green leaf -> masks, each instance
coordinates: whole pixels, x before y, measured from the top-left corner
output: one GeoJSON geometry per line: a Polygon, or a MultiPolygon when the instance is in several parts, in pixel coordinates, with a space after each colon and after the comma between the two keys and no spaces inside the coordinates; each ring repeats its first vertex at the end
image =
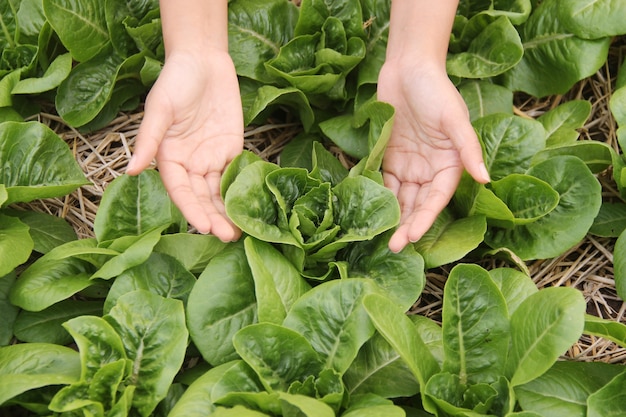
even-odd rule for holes
{"type": "Polygon", "coordinates": [[[347,37],[358,36],[363,36],[363,20],[360,2],[353,4],[345,0],[336,1],[326,0],[303,0],[301,4],[300,18],[298,20],[296,28],[296,35],[307,34],[314,34],[322,27],[329,17],[333,17],[339,19],[345,29],[347,37]]]}
{"type": "Polygon", "coordinates": [[[511,338],[512,342],[506,369],[506,374],[510,379],[512,386],[522,385],[540,376],[551,367],[563,352],[578,340],[583,330],[586,305],[581,293],[576,289],[568,287],[552,287],[541,290],[525,299],[511,316],[511,338]]]}
{"type": "Polygon", "coordinates": [[[213,258],[198,279],[189,296],[187,307],[188,327],[192,340],[206,361],[215,366],[224,363],[237,357],[236,353],[232,344],[232,337],[240,329],[257,321],[254,282],[246,258],[242,244],[232,244],[213,258]]]}
{"type": "Polygon", "coordinates": [[[564,26],[581,38],[594,39],[619,35],[626,33],[626,22],[618,17],[626,14],[626,7],[623,3],[606,0],[594,1],[588,0],[559,1],[559,14],[558,19],[562,21],[564,26]]]}
{"type": "Polygon", "coordinates": [[[121,57],[113,54],[104,54],[80,64],[73,68],[70,74],[58,87],[55,102],[55,106],[60,116],[69,124],[76,127],[84,125],[93,120],[103,109],[110,100],[114,90],[116,78],[124,61],[121,57]]]}
{"type": "Polygon", "coordinates": [[[582,128],[584,124],[590,116],[592,107],[590,102],[586,100],[570,100],[548,111],[536,119],[544,126],[547,133],[547,146],[559,144],[569,143],[576,140],[579,135],[576,129],[582,128]]]}
{"type": "Polygon", "coordinates": [[[305,131],[307,131],[313,126],[315,117],[313,110],[306,96],[300,89],[293,87],[278,88],[271,85],[262,85],[256,92],[250,107],[246,108],[244,115],[244,124],[247,126],[256,122],[262,123],[271,112],[276,108],[287,107],[296,111],[305,131]]]}
{"type": "Polygon", "coordinates": [[[334,417],[335,414],[331,407],[327,405],[323,402],[317,399],[301,395],[295,395],[283,392],[279,392],[278,394],[281,401],[282,409],[282,415],[301,415],[307,417],[334,417]]]}
{"type": "Polygon", "coordinates": [[[506,114],[494,114],[476,120],[473,124],[484,146],[485,162],[492,180],[498,180],[512,173],[523,173],[529,168],[532,157],[545,147],[545,131],[542,125],[537,121],[506,114]]]}
{"type": "Polygon", "coordinates": [[[346,389],[351,396],[373,394],[384,398],[411,397],[419,392],[418,382],[406,363],[388,342],[384,339],[380,333],[377,333],[362,346],[357,356],[342,378],[347,388],[346,389]]]}
{"type": "Polygon", "coordinates": [[[235,224],[245,232],[263,241],[288,244],[298,246],[297,241],[288,229],[281,229],[278,225],[279,213],[277,205],[274,201],[274,194],[266,187],[265,177],[273,171],[280,169],[277,165],[263,161],[259,161],[246,166],[229,186],[225,198],[226,213],[235,224]]]}
{"type": "Polygon", "coordinates": [[[368,241],[359,242],[351,245],[342,253],[341,259],[346,261],[348,265],[348,276],[356,278],[369,278],[374,280],[384,292],[402,308],[407,310],[414,304],[421,294],[425,284],[424,263],[422,256],[409,246],[398,253],[391,252],[388,247],[389,238],[392,232],[387,232],[368,241]]]}
{"type": "Polygon", "coordinates": [[[509,316],[514,313],[521,303],[527,298],[538,291],[535,283],[526,273],[510,268],[497,268],[489,271],[489,274],[500,290],[506,301],[509,316]]]}
{"type": "Polygon", "coordinates": [[[619,237],[626,228],[626,204],[621,202],[615,203],[607,202],[603,202],[593,224],[590,229],[589,232],[597,236],[606,237],[619,237]]]}
{"type": "Polygon", "coordinates": [[[36,0],[23,0],[17,4],[19,4],[19,9],[16,16],[19,24],[19,33],[17,33],[17,41],[23,44],[28,43],[36,43],[37,38],[40,31],[46,20],[43,11],[43,3],[36,0]]]}
{"type": "Polygon", "coordinates": [[[626,383],[626,371],[623,372],[614,378],[606,385],[594,393],[590,395],[587,401],[588,407],[587,417],[601,417],[615,415],[615,416],[626,413],[626,392],[624,392],[624,387],[626,383]]]}
{"type": "Polygon", "coordinates": [[[261,3],[250,0],[234,0],[229,3],[228,27],[229,35],[229,50],[237,71],[238,75],[261,81],[268,81],[268,76],[265,71],[265,63],[279,54],[280,48],[292,38],[299,10],[293,3],[280,0],[265,1],[261,3]]]}
{"type": "Polygon", "coordinates": [[[123,237],[113,241],[108,247],[120,250],[120,254],[105,262],[97,271],[92,274],[91,279],[110,279],[119,275],[128,269],[141,264],[147,260],[152,252],[152,250],[160,238],[162,233],[166,226],[160,226],[146,232],[139,236],[128,236],[128,240],[123,237]],[[121,240],[127,242],[132,240],[133,242],[126,247],[121,248],[117,248],[115,244],[121,240]]]}
{"type": "Polygon", "coordinates": [[[108,312],[116,303],[119,298],[129,292],[140,289],[148,291],[166,298],[171,298],[180,300],[186,303],[188,296],[196,281],[195,277],[187,270],[175,259],[167,255],[158,253],[152,253],[148,259],[143,263],[126,270],[116,278],[108,293],[104,306],[104,313],[108,312]]]}
{"type": "Polygon", "coordinates": [[[105,318],[120,336],[129,359],[133,362],[130,383],[136,386],[133,398],[133,406],[141,416],[149,416],[160,401],[166,397],[168,389],[184,361],[188,338],[183,305],[180,300],[168,299],[144,290],[136,290],[120,297],[116,304],[105,318]]]}
{"type": "Polygon", "coordinates": [[[400,218],[400,211],[397,200],[391,191],[372,180],[363,176],[348,177],[332,189],[334,195],[337,199],[334,206],[335,216],[335,222],[340,225],[343,235],[342,240],[360,241],[370,239],[397,225],[400,218]]]}
{"type": "Polygon", "coordinates": [[[470,119],[472,122],[480,118],[488,115],[498,113],[513,114],[513,92],[505,87],[486,81],[480,80],[470,80],[462,83],[459,87],[459,91],[465,102],[470,113],[470,119]]]}
{"type": "Polygon", "coordinates": [[[190,385],[172,409],[168,417],[204,417],[214,412],[216,407],[213,401],[217,399],[212,394],[214,387],[219,384],[224,375],[231,369],[242,361],[232,361],[212,368],[197,379],[190,385]]]}
{"type": "Polygon", "coordinates": [[[51,343],[62,345],[67,345],[72,341],[71,337],[62,326],[63,323],[75,317],[86,315],[102,315],[102,302],[98,301],[82,301],[67,299],[51,306],[39,312],[21,311],[16,320],[14,326],[15,337],[20,341],[32,343],[34,342],[51,343]]]}
{"type": "Polygon", "coordinates": [[[171,256],[177,260],[185,269],[192,273],[201,273],[212,258],[228,246],[228,243],[222,241],[214,235],[207,235],[185,233],[179,233],[162,235],[159,241],[154,248],[154,251],[171,256]]]}
{"type": "Polygon", "coordinates": [[[559,194],[559,205],[548,214],[534,222],[524,225],[519,225],[511,229],[490,228],[487,233],[485,241],[491,248],[508,247],[524,260],[549,258],[558,256],[582,240],[593,223],[601,204],[601,187],[598,181],[581,160],[571,156],[559,156],[547,160],[532,167],[527,174],[538,178],[550,184],[559,194]]]}
{"type": "Polygon", "coordinates": [[[15,396],[30,390],[50,385],[70,384],[78,380],[80,373],[80,365],[79,356],[77,352],[69,348],[57,345],[40,343],[29,343],[0,347],[0,404],[3,404],[15,396]]]}
{"type": "Polygon", "coordinates": [[[313,143],[311,161],[312,159],[312,166],[310,170],[310,175],[313,177],[318,179],[323,182],[328,182],[333,186],[338,184],[348,176],[349,172],[343,164],[329,151],[320,143],[316,141],[313,143]]]}
{"type": "Polygon", "coordinates": [[[298,167],[307,169],[309,171],[313,170],[313,148],[314,144],[318,139],[318,137],[312,134],[303,134],[299,134],[286,143],[280,154],[280,167],[298,167]]]}
{"type": "Polygon", "coordinates": [[[29,233],[33,240],[34,244],[33,250],[43,254],[47,253],[55,247],[77,239],[76,233],[71,225],[64,219],[57,216],[38,212],[5,209],[4,213],[9,214],[10,216],[18,218],[29,227],[29,233]]]}
{"type": "Polygon", "coordinates": [[[612,163],[612,154],[613,150],[607,143],[591,140],[577,141],[568,145],[557,146],[548,148],[536,154],[532,161],[533,165],[554,157],[561,155],[570,155],[575,156],[582,160],[594,174],[598,174],[610,167],[612,163]]]}
{"type": "Polygon", "coordinates": [[[469,20],[468,25],[472,25],[479,20],[473,34],[467,51],[449,55],[446,64],[446,68],[449,75],[465,78],[487,78],[501,74],[515,66],[522,58],[524,53],[519,34],[509,19],[505,17],[500,17],[493,19],[486,19],[482,15],[469,20]]]}
{"type": "Polygon", "coordinates": [[[14,322],[20,310],[9,301],[9,294],[10,290],[16,279],[16,273],[10,273],[0,278],[0,317],[4,318],[0,323],[0,347],[8,345],[11,341],[13,337],[14,327],[14,322]]]}
{"type": "Polygon", "coordinates": [[[617,294],[622,300],[626,300],[626,230],[616,239],[615,246],[613,249],[613,273],[615,280],[615,289],[617,290],[617,294]]]}
{"type": "Polygon", "coordinates": [[[127,359],[123,343],[119,335],[112,326],[100,317],[83,315],[72,319],[64,323],[64,327],[74,339],[80,351],[81,365],[81,382],[91,382],[94,377],[97,373],[104,365],[127,359]],[[97,345],[97,349],[92,348],[97,345]]]}
{"type": "Polygon", "coordinates": [[[70,52],[75,60],[81,62],[89,60],[98,54],[110,44],[110,40],[105,17],[105,9],[98,0],[79,1],[75,0],[44,0],[43,4],[46,17],[65,46],[70,52]]]}
{"type": "Polygon", "coordinates": [[[88,262],[72,256],[73,251],[79,251],[89,252],[95,248],[95,241],[88,239],[81,239],[57,247],[36,261],[25,270],[11,290],[10,297],[12,303],[26,310],[33,311],[40,311],[75,294],[80,291],[94,284],[89,278],[95,268],[88,262]]]}
{"type": "Polygon", "coordinates": [[[169,197],[157,171],[153,170],[148,170],[137,176],[122,175],[109,184],[104,193],[94,223],[94,232],[99,243],[126,236],[139,236],[154,228],[158,227],[183,224],[182,216],[169,197]]]}
{"type": "Polygon", "coordinates": [[[503,373],[509,342],[509,324],[507,318],[507,307],[503,296],[487,271],[477,265],[459,264],[452,269],[445,286],[442,318],[444,357],[443,370],[458,376],[460,384],[494,383],[503,373]]]}
{"type": "MultiPolygon", "coordinates": [[[[523,410],[536,413],[543,416],[560,417],[587,416],[587,400],[590,396],[608,383],[622,371],[622,367],[596,362],[587,363],[583,362],[559,361],[554,364],[546,373],[534,380],[515,388],[515,393],[523,410]]],[[[600,414],[605,416],[611,414],[600,414]]]]}
{"type": "Polygon", "coordinates": [[[14,87],[11,94],[37,94],[52,90],[60,85],[62,81],[66,79],[70,73],[72,66],[72,59],[70,54],[66,53],[58,56],[50,65],[45,72],[40,78],[29,78],[20,80],[14,87]]]}
{"type": "Polygon", "coordinates": [[[6,275],[13,271],[14,269],[28,260],[34,247],[34,243],[29,232],[29,227],[17,218],[0,214],[0,276],[6,275]]]}
{"type": "Polygon", "coordinates": [[[410,320],[398,306],[387,297],[379,294],[371,294],[364,297],[363,304],[376,329],[395,350],[406,363],[421,386],[425,386],[426,382],[441,369],[439,365],[410,320]]]}
{"type": "Polygon", "coordinates": [[[561,9],[563,1],[549,0],[540,3],[523,26],[519,29],[524,49],[523,59],[512,69],[504,74],[503,79],[504,85],[514,91],[522,91],[537,97],[542,97],[554,94],[562,94],[568,91],[578,81],[594,74],[606,61],[611,38],[606,37],[590,40],[578,38],[568,30],[562,19],[561,9]]]}
{"type": "Polygon", "coordinates": [[[279,391],[286,392],[291,384],[296,381],[303,381],[311,375],[315,376],[321,371],[323,364],[319,356],[305,337],[294,331],[287,328],[269,323],[262,323],[244,327],[234,336],[233,341],[236,350],[245,362],[254,369],[266,389],[270,392],[279,391]]]}
{"type": "Polygon", "coordinates": [[[65,142],[58,137],[51,129],[38,122],[5,122],[0,125],[0,163],[3,167],[0,183],[5,185],[8,195],[5,205],[17,202],[27,202],[36,199],[58,197],[68,194],[81,186],[89,183],[65,142]]]}
{"type": "Polygon", "coordinates": [[[623,347],[626,347],[626,325],[622,323],[612,320],[604,319],[590,315],[586,315],[585,322],[584,333],[608,339],[623,347]]]}
{"type": "Polygon", "coordinates": [[[217,407],[211,415],[215,417],[269,417],[268,415],[257,411],[251,410],[241,406],[236,406],[232,408],[217,407]]]}
{"type": "Polygon", "coordinates": [[[485,217],[481,215],[474,215],[459,219],[455,219],[451,210],[445,208],[439,215],[431,227],[418,242],[414,243],[414,248],[424,257],[426,269],[430,269],[459,260],[470,252],[478,247],[483,240],[487,229],[487,225],[485,217]]]}
{"type": "Polygon", "coordinates": [[[521,225],[531,223],[545,216],[554,210],[557,206],[559,202],[559,194],[546,182],[532,176],[521,174],[511,174],[499,180],[493,181],[490,185],[495,195],[506,204],[513,216],[512,220],[513,224],[521,225]],[[532,196],[532,199],[527,197],[532,196]]]}
{"type": "Polygon", "coordinates": [[[303,335],[320,355],[326,368],[333,369],[341,375],[347,370],[357,354],[360,348],[374,333],[374,329],[362,304],[362,300],[365,295],[376,292],[371,282],[361,279],[349,279],[329,281],[319,285],[299,298],[288,313],[283,324],[286,327],[294,330],[303,335]]]}
{"type": "Polygon", "coordinates": [[[258,322],[282,323],[287,313],[295,302],[311,288],[302,277],[298,271],[279,251],[269,244],[248,236],[244,241],[246,255],[254,280],[258,314],[258,322]]]}
{"type": "MultiPolygon", "coordinates": [[[[147,16],[150,12],[158,9],[158,1],[150,0],[131,1],[125,0],[107,0],[105,3],[105,17],[110,38],[113,46],[118,53],[123,56],[128,56],[137,50],[137,46],[127,30],[126,21],[132,19],[142,19],[147,16]]],[[[159,27],[161,22],[156,20],[159,27]]]]}

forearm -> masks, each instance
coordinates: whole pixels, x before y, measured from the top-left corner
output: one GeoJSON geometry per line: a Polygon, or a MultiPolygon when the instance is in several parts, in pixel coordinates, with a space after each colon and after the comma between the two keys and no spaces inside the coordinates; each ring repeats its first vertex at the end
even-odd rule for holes
{"type": "Polygon", "coordinates": [[[228,52],[228,11],[227,0],[160,0],[160,5],[164,43],[166,56],[174,52],[200,52],[204,53],[208,50],[213,49],[228,52]]]}
{"type": "Polygon", "coordinates": [[[392,0],[389,36],[386,61],[412,61],[422,63],[426,65],[435,65],[445,70],[445,65],[448,46],[453,23],[459,0],[392,0]]]}

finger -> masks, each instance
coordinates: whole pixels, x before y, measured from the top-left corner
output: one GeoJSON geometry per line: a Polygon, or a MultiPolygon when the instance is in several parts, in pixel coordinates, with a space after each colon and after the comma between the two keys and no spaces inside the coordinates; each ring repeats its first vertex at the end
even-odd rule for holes
{"type": "Polygon", "coordinates": [[[466,114],[464,118],[456,118],[464,122],[454,122],[450,123],[446,133],[454,144],[459,153],[462,164],[468,172],[477,182],[484,183],[490,182],[490,177],[484,162],[482,149],[478,137],[466,114]]]}
{"type": "Polygon", "coordinates": [[[211,232],[212,223],[203,206],[193,186],[188,172],[184,167],[177,163],[165,161],[160,161],[159,166],[159,170],[164,184],[169,193],[170,197],[190,224],[198,230],[198,232],[206,234],[211,232]]]}
{"type": "Polygon", "coordinates": [[[448,204],[454,193],[458,184],[462,170],[462,167],[450,167],[438,173],[431,183],[422,186],[416,198],[416,202],[414,210],[407,218],[406,223],[409,224],[408,237],[410,242],[416,242],[430,229],[441,212],[448,204]]]}
{"type": "Polygon", "coordinates": [[[385,187],[388,188],[397,198],[400,187],[400,182],[396,176],[383,170],[383,182],[385,187]]]}
{"type": "Polygon", "coordinates": [[[408,234],[409,224],[404,224],[399,227],[393,234],[390,239],[388,243],[388,247],[392,252],[397,253],[399,252],[410,243],[409,241],[408,234]]]}
{"type": "Polygon", "coordinates": [[[146,102],[144,116],[135,139],[135,148],[126,170],[129,175],[136,175],[149,166],[157,154],[160,145],[167,131],[173,122],[172,112],[167,109],[157,97],[149,96],[146,102]]]}
{"type": "Polygon", "coordinates": [[[212,224],[212,233],[224,241],[236,241],[241,235],[241,231],[228,217],[225,210],[224,203],[221,197],[220,189],[221,179],[221,174],[217,172],[210,172],[205,178],[208,188],[211,201],[211,207],[215,210],[209,213],[212,224]]]}

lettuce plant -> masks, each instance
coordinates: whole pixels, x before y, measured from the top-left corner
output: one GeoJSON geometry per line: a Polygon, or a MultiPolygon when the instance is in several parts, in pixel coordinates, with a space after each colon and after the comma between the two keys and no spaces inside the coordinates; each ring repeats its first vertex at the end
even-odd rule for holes
{"type": "Polygon", "coordinates": [[[104,3],[96,1],[83,1],[79,2],[60,0],[41,1],[31,0],[5,0],[0,3],[1,15],[0,49],[3,58],[0,65],[1,106],[14,109],[3,114],[5,118],[20,119],[38,111],[38,101],[52,102],[55,108],[68,124],[86,129],[94,129],[106,125],[121,109],[132,109],[138,106],[140,98],[154,81],[160,70],[163,54],[158,1],[127,1],[110,0],[104,3]]]}
{"type": "Polygon", "coordinates": [[[364,305],[376,328],[406,362],[420,384],[420,398],[423,409],[437,416],[592,415],[625,412],[624,403],[619,401],[600,404],[600,399],[622,394],[617,387],[623,383],[626,372],[623,366],[612,367],[599,363],[588,364],[557,362],[561,354],[579,338],[585,327],[585,302],[579,291],[563,287],[538,290],[527,275],[511,269],[498,269],[488,272],[476,265],[460,264],[453,268],[445,285],[442,323],[434,345],[424,340],[426,333],[419,333],[410,319],[387,298],[376,294],[366,295],[364,305]],[[584,373],[582,380],[575,377],[584,373]]]}

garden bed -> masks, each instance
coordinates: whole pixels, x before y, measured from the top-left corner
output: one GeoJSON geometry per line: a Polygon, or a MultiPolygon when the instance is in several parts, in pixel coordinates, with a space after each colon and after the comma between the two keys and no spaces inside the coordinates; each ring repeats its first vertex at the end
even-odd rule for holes
{"type": "MultiPolygon", "coordinates": [[[[93,224],[102,194],[108,184],[123,173],[133,150],[134,140],[143,115],[141,108],[134,112],[121,114],[106,127],[95,132],[82,133],[64,123],[60,117],[49,113],[41,113],[38,120],[50,127],[68,143],[91,184],[83,187],[62,198],[40,200],[22,206],[37,211],[46,212],[66,219],[74,228],[79,238],[94,237],[93,224]]],[[[527,262],[528,271],[538,288],[561,286],[574,287],[582,291],[587,302],[587,313],[626,324],[626,304],[617,296],[613,278],[613,250],[615,239],[588,235],[583,241],[557,258],[527,262]]],[[[604,142],[617,149],[616,124],[609,109],[609,100],[619,63],[623,62],[626,49],[623,38],[614,43],[607,65],[593,76],[578,83],[568,94],[538,99],[519,94],[515,98],[515,113],[523,117],[536,118],[565,101],[577,99],[587,99],[592,105],[592,114],[587,123],[580,131],[582,138],[604,142]]],[[[301,131],[300,124],[286,118],[247,128],[245,135],[245,147],[267,161],[276,162],[284,145],[301,131]]],[[[567,353],[567,357],[579,361],[595,361],[626,364],[626,349],[605,339],[584,335],[567,353]]],[[[428,271],[425,290],[410,312],[440,320],[444,284],[452,264],[428,271]]],[[[608,200],[619,198],[610,172],[603,172],[598,177],[603,187],[603,199],[608,200]]],[[[491,259],[477,262],[487,269],[509,265],[505,262],[491,259]]],[[[348,168],[354,161],[335,147],[330,149],[348,168]]]]}

